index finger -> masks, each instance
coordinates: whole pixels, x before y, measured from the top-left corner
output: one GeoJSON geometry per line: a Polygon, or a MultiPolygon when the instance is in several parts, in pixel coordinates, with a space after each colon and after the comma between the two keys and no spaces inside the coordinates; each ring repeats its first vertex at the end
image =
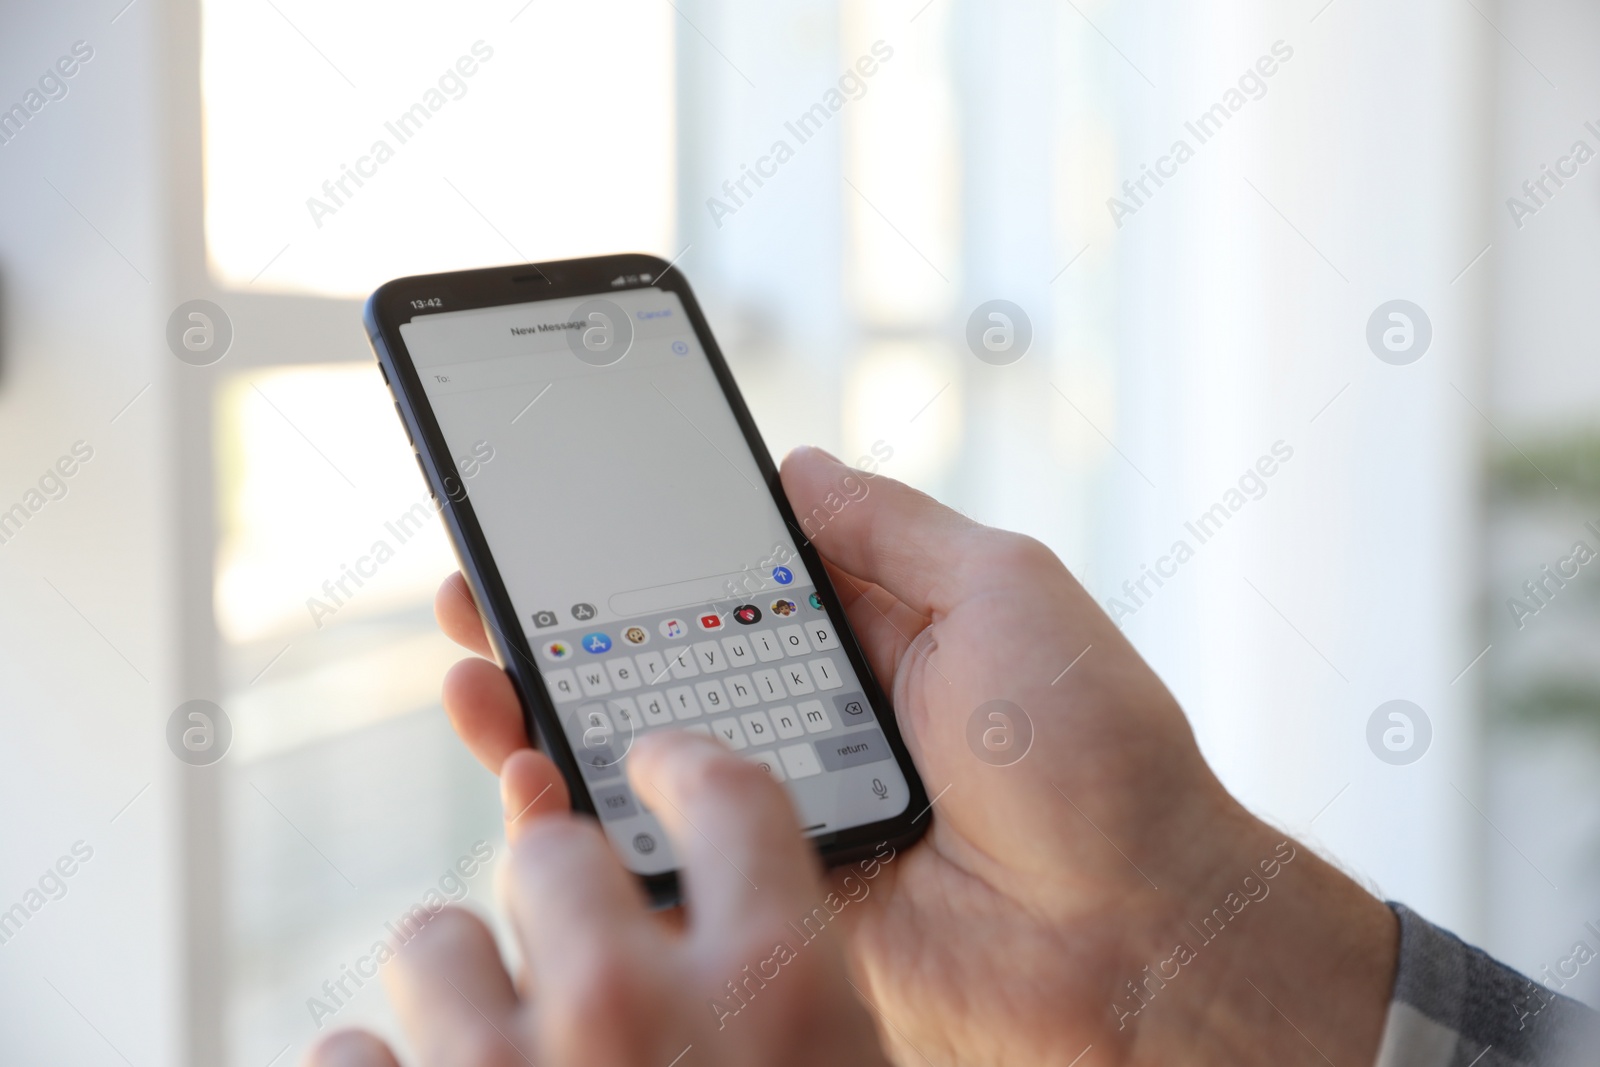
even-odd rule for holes
{"type": "Polygon", "coordinates": [[[445,579],[436,594],[434,607],[436,617],[441,629],[450,639],[485,658],[494,657],[475,601],[462,574],[458,571],[445,579]]]}
{"type": "Polygon", "coordinates": [[[709,942],[726,944],[730,936],[778,925],[815,903],[821,874],[815,852],[803,837],[791,799],[767,771],[712,739],[669,729],[641,737],[629,759],[628,773],[637,794],[663,824],[681,861],[693,933],[709,942]]]}

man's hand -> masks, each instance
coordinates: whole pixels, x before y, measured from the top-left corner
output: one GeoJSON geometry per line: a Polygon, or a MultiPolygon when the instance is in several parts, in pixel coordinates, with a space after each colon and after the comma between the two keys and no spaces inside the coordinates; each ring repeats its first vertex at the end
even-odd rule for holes
{"type": "MultiPolygon", "coordinates": [[[[981,526],[886,476],[868,478],[816,449],[799,449],[783,462],[784,489],[813,534],[936,806],[928,837],[888,865],[864,903],[845,912],[856,982],[897,1062],[1071,1064],[1322,1063],[1362,1067],[1375,1057],[1395,966],[1397,926],[1388,909],[1327,864],[1242,810],[1209,771],[1176,702],[1115,627],[1048,549],[1032,539],[981,526]],[[1003,767],[968,740],[972,720],[995,699],[1020,707],[1033,731],[1026,756],[1003,767]]],[[[544,756],[527,752],[520,709],[507,677],[491,662],[467,659],[447,676],[443,701],[459,734],[490,769],[556,776],[544,756]]],[[[436,608],[445,633],[482,655],[489,651],[476,609],[458,575],[442,587],[436,608]]]]}
{"type": "MultiPolygon", "coordinates": [[[[789,924],[823,906],[829,893],[787,795],[766,772],[707,738],[675,732],[641,737],[628,763],[635,794],[658,814],[682,863],[691,913],[686,924],[666,924],[649,912],[642,891],[617,858],[596,822],[572,816],[552,765],[526,749],[508,761],[502,787],[512,859],[502,870],[501,897],[512,920],[525,969],[520,983],[511,980],[487,928],[472,913],[451,908],[438,913],[383,969],[384,980],[422,1067],[511,1067],[518,1064],[653,1067],[676,1065],[876,1065],[885,1063],[870,1019],[848,984],[841,938],[825,931],[807,941],[789,924]]],[[[396,1067],[393,1054],[369,1034],[334,1034],[311,1052],[308,1067],[396,1067]]]]}

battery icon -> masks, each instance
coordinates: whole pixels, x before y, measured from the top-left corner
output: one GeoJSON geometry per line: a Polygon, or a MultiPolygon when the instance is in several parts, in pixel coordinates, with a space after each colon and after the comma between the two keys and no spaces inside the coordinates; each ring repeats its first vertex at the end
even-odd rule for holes
{"type": "Polygon", "coordinates": [[[650,282],[652,280],[652,276],[649,274],[640,274],[639,277],[640,281],[646,283],[650,282]]]}

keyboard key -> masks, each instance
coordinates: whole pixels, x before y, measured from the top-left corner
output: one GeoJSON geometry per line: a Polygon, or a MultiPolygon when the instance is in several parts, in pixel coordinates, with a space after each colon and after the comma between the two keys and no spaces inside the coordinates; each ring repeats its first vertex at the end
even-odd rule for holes
{"type": "Polygon", "coordinates": [[[590,696],[600,696],[611,692],[612,688],[608,673],[602,664],[597,663],[581,666],[578,670],[578,675],[581,686],[585,695],[590,696]]]}
{"type": "Polygon", "coordinates": [[[784,739],[791,739],[801,736],[804,731],[800,715],[793,706],[785,705],[771,709],[769,713],[778,737],[784,739]]]}
{"type": "Polygon", "coordinates": [[[864,697],[858,693],[846,693],[833,696],[832,700],[840,715],[842,724],[848,726],[872,721],[869,707],[864,697]]]}
{"type": "Polygon", "coordinates": [[[763,662],[771,662],[784,658],[784,652],[778,641],[777,635],[770,631],[761,631],[751,635],[751,639],[757,658],[763,662]]]}
{"type": "Polygon", "coordinates": [[[821,701],[813,701],[801,702],[798,706],[798,713],[808,733],[822,733],[832,728],[833,724],[821,701]]]}
{"type": "Polygon", "coordinates": [[[581,693],[575,673],[569,667],[545,671],[544,678],[553,700],[558,703],[567,703],[581,698],[581,693]]]}
{"type": "Polygon", "coordinates": [[[667,661],[661,652],[657,651],[636,654],[635,659],[644,685],[658,685],[668,677],[667,661]]]}
{"type": "Polygon", "coordinates": [[[618,785],[590,791],[598,814],[602,820],[610,821],[634,816],[638,813],[627,785],[618,785]]]}
{"type": "Polygon", "coordinates": [[[742,635],[736,635],[723,638],[723,644],[729,664],[735,668],[747,668],[755,662],[754,656],[747,638],[742,635]]]}
{"type": "Polygon", "coordinates": [[[776,739],[772,724],[767,715],[764,711],[758,710],[739,716],[751,745],[758,746],[770,743],[776,739]]]}
{"type": "Polygon", "coordinates": [[[795,779],[813,776],[821,772],[821,767],[810,744],[804,743],[779,749],[778,753],[790,778],[795,779]]]}
{"type": "Polygon", "coordinates": [[[769,669],[756,672],[753,677],[757,690],[763,699],[768,701],[782,698],[786,695],[783,686],[782,681],[777,671],[769,669]]]}
{"type": "Polygon", "coordinates": [[[728,663],[722,649],[716,641],[697,642],[693,648],[699,668],[706,673],[713,673],[722,671],[727,669],[728,663]]]}
{"type": "Polygon", "coordinates": [[[621,776],[622,770],[618,757],[608,744],[597,744],[589,747],[579,746],[574,753],[575,757],[585,778],[592,782],[603,781],[621,776]]]}
{"type": "Polygon", "coordinates": [[[780,627],[777,632],[780,645],[788,656],[800,656],[811,652],[803,627],[797,624],[792,624],[787,626],[780,627]]]}
{"type": "Polygon", "coordinates": [[[807,694],[815,691],[815,687],[804,664],[798,663],[786,666],[783,672],[783,680],[790,694],[795,696],[807,694]]]}
{"type": "Polygon", "coordinates": [[[692,649],[687,646],[681,646],[667,650],[666,654],[670,664],[673,677],[680,679],[699,675],[698,665],[692,649]]]}
{"type": "Polygon", "coordinates": [[[613,725],[603,705],[596,703],[582,706],[578,710],[578,728],[580,735],[580,745],[588,747],[606,743],[613,734],[613,725]]]}
{"type": "Polygon", "coordinates": [[[619,733],[625,738],[629,738],[638,732],[640,725],[639,712],[632,697],[617,697],[606,701],[606,706],[619,733]]]}
{"type": "Polygon", "coordinates": [[[852,732],[816,743],[822,762],[828,771],[837,771],[852,767],[891,759],[892,755],[882,734],[875,729],[852,732]]]}
{"type": "Polygon", "coordinates": [[[821,652],[835,650],[840,646],[829,622],[823,619],[817,619],[806,624],[805,629],[814,651],[821,652]]]}
{"type": "Polygon", "coordinates": [[[647,692],[638,697],[638,706],[645,725],[653,727],[672,724],[673,718],[671,706],[660,692],[647,692]]]}
{"type": "Polygon", "coordinates": [[[699,683],[694,687],[707,714],[715,714],[729,709],[730,703],[720,680],[715,679],[699,683]]]}
{"type": "Polygon", "coordinates": [[[711,723],[713,735],[733,750],[742,750],[749,746],[737,719],[731,716],[711,723]]]}
{"type": "Polygon", "coordinates": [[[735,707],[748,707],[760,702],[760,697],[749,675],[729,675],[726,682],[731,701],[735,707]]]}
{"type": "Polygon", "coordinates": [[[642,683],[638,672],[632,660],[626,657],[607,660],[605,665],[609,673],[613,686],[618,690],[629,690],[639,688],[642,683]]]}
{"type": "Polygon", "coordinates": [[[831,657],[822,657],[809,663],[809,667],[818,688],[822,690],[829,690],[841,688],[844,684],[842,678],[838,672],[831,657]]]}
{"type": "Polygon", "coordinates": [[[669,688],[666,692],[666,696],[676,718],[680,720],[697,717],[702,714],[702,709],[693,691],[689,686],[669,688]]]}
{"type": "Polygon", "coordinates": [[[769,750],[750,754],[745,757],[764,769],[777,781],[781,782],[785,780],[785,776],[780,759],[775,752],[769,750]]]}

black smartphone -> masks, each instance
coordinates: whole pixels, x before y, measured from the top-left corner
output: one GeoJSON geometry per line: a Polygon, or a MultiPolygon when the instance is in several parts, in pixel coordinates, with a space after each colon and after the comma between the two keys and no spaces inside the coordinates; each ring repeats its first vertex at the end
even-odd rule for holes
{"type": "Polygon", "coordinates": [[[575,809],[598,817],[619,855],[661,906],[678,901],[677,859],[656,818],[635,798],[624,775],[628,750],[639,734],[658,729],[690,729],[714,736],[786,784],[808,835],[830,865],[865,858],[885,843],[904,848],[928,826],[930,806],[885,696],[873,678],[822,563],[790,507],[775,467],[682,272],[654,256],[630,254],[402,278],[385,284],[366,302],[365,323],[379,363],[495,648],[522,702],[530,738],[554,759],[566,778],[575,809]]]}

